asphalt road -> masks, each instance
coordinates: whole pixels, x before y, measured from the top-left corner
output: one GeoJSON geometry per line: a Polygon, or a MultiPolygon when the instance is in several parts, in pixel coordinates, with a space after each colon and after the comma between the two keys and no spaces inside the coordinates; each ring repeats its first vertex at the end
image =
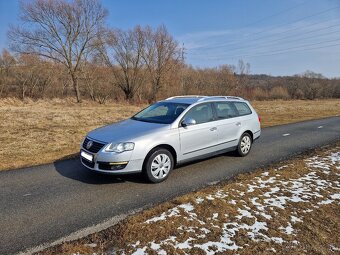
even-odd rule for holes
{"type": "Polygon", "coordinates": [[[172,173],[166,182],[159,184],[147,184],[138,176],[126,176],[118,177],[94,175],[83,168],[77,159],[67,160],[36,167],[0,172],[0,254],[13,254],[41,244],[51,242],[83,228],[100,223],[113,216],[123,214],[134,209],[152,205],[207,185],[212,182],[230,178],[239,173],[250,171],[260,166],[265,166],[313,148],[340,140],[340,116],[318,120],[308,121],[262,129],[262,137],[256,141],[250,154],[244,158],[239,158],[230,153],[177,168],[172,173]]]}

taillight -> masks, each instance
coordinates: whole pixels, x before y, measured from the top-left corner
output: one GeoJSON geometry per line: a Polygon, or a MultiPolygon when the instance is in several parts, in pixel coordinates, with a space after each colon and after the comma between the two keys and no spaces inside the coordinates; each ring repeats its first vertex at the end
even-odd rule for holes
{"type": "Polygon", "coordinates": [[[258,119],[261,124],[261,118],[262,117],[258,116],[258,119]]]}

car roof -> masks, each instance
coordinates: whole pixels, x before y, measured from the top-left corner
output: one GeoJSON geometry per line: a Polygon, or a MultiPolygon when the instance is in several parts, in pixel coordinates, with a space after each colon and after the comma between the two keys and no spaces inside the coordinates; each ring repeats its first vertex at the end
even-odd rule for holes
{"type": "Polygon", "coordinates": [[[163,102],[172,102],[177,103],[192,104],[200,102],[219,101],[234,101],[236,100],[241,101],[245,101],[244,99],[240,97],[230,96],[210,96],[192,95],[189,95],[185,96],[176,96],[165,99],[163,102]]]}

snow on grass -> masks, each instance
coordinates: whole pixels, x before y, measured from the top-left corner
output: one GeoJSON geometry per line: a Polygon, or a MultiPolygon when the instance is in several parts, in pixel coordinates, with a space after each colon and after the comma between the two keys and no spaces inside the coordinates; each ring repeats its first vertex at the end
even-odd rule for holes
{"type": "MultiPolygon", "coordinates": [[[[168,250],[179,251],[184,254],[190,254],[194,251],[200,250],[204,254],[214,254],[220,252],[233,251],[237,253],[250,247],[251,242],[279,245],[288,244],[290,248],[296,246],[300,243],[296,238],[299,232],[295,227],[299,224],[303,224],[305,217],[318,208],[335,203],[339,204],[340,194],[340,185],[338,179],[340,167],[340,153],[334,151],[330,153],[311,157],[302,161],[302,171],[291,171],[288,176],[286,172],[293,168],[294,164],[285,165],[273,170],[264,172],[247,181],[236,183],[230,188],[219,188],[209,192],[203,193],[188,202],[177,205],[161,214],[146,220],[141,224],[147,224],[151,228],[160,228],[169,231],[169,235],[160,237],[156,235],[149,242],[137,243],[129,246],[134,250],[134,254],[144,254],[152,251],[158,254],[171,254],[168,250]]],[[[276,251],[277,246],[272,246],[266,251],[276,251]]],[[[337,246],[329,246],[332,251],[338,250],[337,246]]]]}

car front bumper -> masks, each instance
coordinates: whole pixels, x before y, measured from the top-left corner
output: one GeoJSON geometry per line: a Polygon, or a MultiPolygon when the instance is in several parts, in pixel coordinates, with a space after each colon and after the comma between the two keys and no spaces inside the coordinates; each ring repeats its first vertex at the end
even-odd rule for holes
{"type": "Polygon", "coordinates": [[[143,159],[131,159],[132,153],[131,151],[117,154],[115,153],[108,153],[104,152],[92,153],[81,147],[81,150],[93,156],[92,162],[81,156],[80,155],[80,160],[83,165],[87,168],[93,171],[108,174],[124,174],[141,172],[143,164],[143,159]]]}

